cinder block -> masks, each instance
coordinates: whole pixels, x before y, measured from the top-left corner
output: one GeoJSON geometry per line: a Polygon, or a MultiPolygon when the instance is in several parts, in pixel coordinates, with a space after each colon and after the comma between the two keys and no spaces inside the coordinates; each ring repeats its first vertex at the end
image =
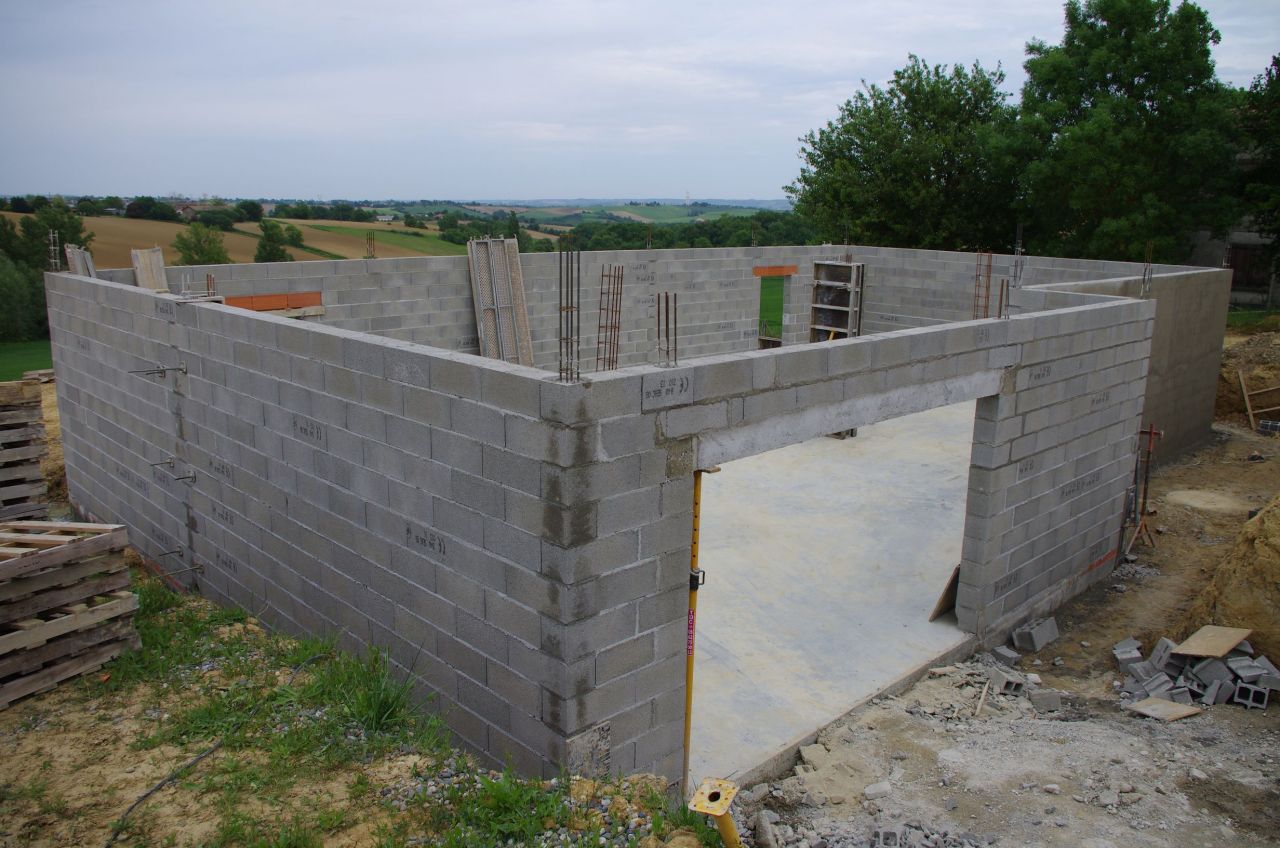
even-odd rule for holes
{"type": "Polygon", "coordinates": [[[1024,651],[1037,652],[1044,646],[1058,638],[1058,630],[1055,618],[1046,618],[1030,622],[1014,630],[1013,635],[1015,646],[1024,651]]]}
{"type": "Polygon", "coordinates": [[[1215,682],[1220,682],[1224,684],[1229,684],[1233,682],[1234,677],[1230,668],[1218,659],[1212,658],[1206,658],[1196,663],[1190,667],[1190,673],[1205,685],[1215,682]]]}
{"type": "Polygon", "coordinates": [[[1025,679],[1019,674],[1010,670],[1009,671],[999,668],[991,668],[988,673],[992,691],[997,694],[1018,695],[1023,693],[1026,685],[1025,679]]]}
{"type": "Polygon", "coordinates": [[[1270,690],[1242,682],[1236,685],[1234,697],[1234,702],[1251,709],[1266,709],[1270,690]]]}
{"type": "Polygon", "coordinates": [[[1153,649],[1148,661],[1157,669],[1163,670],[1172,655],[1173,648],[1177,646],[1173,641],[1162,637],[1157,642],[1153,649]]]}
{"type": "Polygon", "coordinates": [[[1265,670],[1248,657],[1227,658],[1225,664],[1235,676],[1245,683],[1253,683],[1263,676],[1265,670]]]}
{"type": "Polygon", "coordinates": [[[1021,655],[1004,645],[992,649],[990,654],[999,662],[1008,666],[1015,666],[1021,655]]]}
{"type": "Polygon", "coordinates": [[[1061,693],[1056,690],[1050,689],[1036,689],[1029,692],[1028,696],[1031,703],[1039,712],[1052,712],[1060,710],[1062,706],[1062,700],[1061,693]]]}

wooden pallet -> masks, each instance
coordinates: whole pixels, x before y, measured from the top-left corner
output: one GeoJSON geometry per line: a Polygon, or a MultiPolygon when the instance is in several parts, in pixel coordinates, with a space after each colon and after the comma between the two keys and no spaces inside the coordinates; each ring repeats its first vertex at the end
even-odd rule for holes
{"type": "Polygon", "coordinates": [[[0,658],[11,652],[26,650],[39,647],[59,637],[91,628],[109,620],[132,614],[138,607],[137,595],[127,591],[117,591],[94,599],[89,603],[83,603],[47,612],[36,618],[14,622],[3,626],[9,631],[0,633],[0,658]]]}
{"type": "Polygon", "coordinates": [[[0,521],[0,581],[10,580],[123,548],[127,543],[127,529],[122,525],[89,524],[85,523],[38,521],[0,521]]]}
{"type": "Polygon", "coordinates": [[[40,385],[35,379],[0,383],[0,519],[31,517],[41,517],[47,513],[47,505],[41,502],[47,491],[40,465],[47,451],[44,435],[40,385]]]}
{"type": "Polygon", "coordinates": [[[65,680],[94,671],[132,646],[129,639],[118,639],[94,647],[41,668],[37,671],[16,677],[0,684],[0,709],[5,709],[18,699],[50,690],[65,680]]]}

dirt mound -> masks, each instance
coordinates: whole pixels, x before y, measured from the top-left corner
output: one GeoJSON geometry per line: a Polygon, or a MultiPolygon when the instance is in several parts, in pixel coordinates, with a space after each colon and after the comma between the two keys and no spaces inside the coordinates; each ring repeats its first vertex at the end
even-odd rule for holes
{"type": "MultiPolygon", "coordinates": [[[[1239,372],[1243,371],[1248,389],[1254,391],[1269,386],[1280,384],[1280,332],[1265,332],[1246,337],[1230,336],[1225,341],[1216,397],[1215,418],[1248,427],[1244,400],[1239,383],[1239,372]]],[[[1258,398],[1268,406],[1280,404],[1280,391],[1274,395],[1258,398]]]]}
{"type": "Polygon", "coordinates": [[[1205,624],[1250,628],[1254,631],[1249,639],[1255,651],[1273,657],[1280,657],[1280,496],[1277,496],[1256,516],[1244,524],[1233,549],[1218,567],[1208,585],[1189,607],[1184,629],[1186,635],[1205,624]]]}

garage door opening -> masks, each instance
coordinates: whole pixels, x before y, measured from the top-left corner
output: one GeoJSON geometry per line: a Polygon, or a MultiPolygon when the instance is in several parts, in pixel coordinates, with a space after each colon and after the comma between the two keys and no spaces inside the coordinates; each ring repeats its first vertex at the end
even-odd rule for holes
{"type": "Polygon", "coordinates": [[[739,778],[897,680],[966,644],[971,637],[959,629],[951,612],[930,621],[961,557],[975,406],[972,400],[859,428],[856,439],[820,438],[724,464],[718,474],[703,475],[699,560],[708,577],[698,601],[697,652],[689,785],[707,776],[739,778]]]}

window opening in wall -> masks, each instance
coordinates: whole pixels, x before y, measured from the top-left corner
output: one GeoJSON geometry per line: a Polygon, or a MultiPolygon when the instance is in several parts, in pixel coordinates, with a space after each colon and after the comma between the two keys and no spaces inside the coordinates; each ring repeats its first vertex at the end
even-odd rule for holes
{"type": "Polygon", "coordinates": [[[781,347],[786,277],[780,276],[766,276],[760,278],[759,319],[759,329],[758,333],[760,349],[781,347]]]}

